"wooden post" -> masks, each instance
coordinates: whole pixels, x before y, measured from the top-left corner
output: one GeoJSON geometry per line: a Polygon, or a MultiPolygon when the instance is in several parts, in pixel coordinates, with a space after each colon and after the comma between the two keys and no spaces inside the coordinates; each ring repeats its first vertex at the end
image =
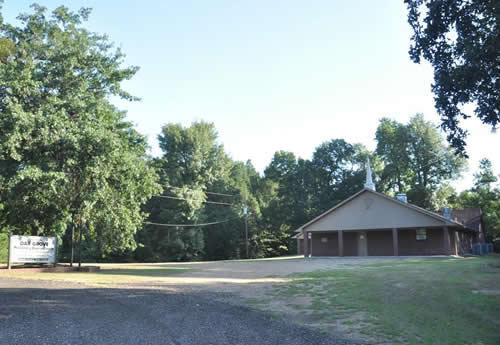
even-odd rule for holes
{"type": "Polygon", "coordinates": [[[7,267],[10,271],[11,267],[11,241],[12,231],[8,236],[8,250],[7,267]]]}
{"type": "Polygon", "coordinates": [[[454,249],[455,255],[459,256],[458,249],[458,240],[459,240],[458,236],[458,232],[455,228],[454,233],[454,249]]]}
{"type": "Polygon", "coordinates": [[[74,229],[75,225],[74,222],[74,215],[72,215],[71,230],[71,246],[70,267],[73,267],[74,257],[74,229]]]}
{"type": "Polygon", "coordinates": [[[443,227],[443,244],[445,255],[450,255],[451,253],[450,238],[448,228],[447,226],[443,227]]]}
{"type": "Polygon", "coordinates": [[[399,256],[398,239],[398,232],[397,228],[393,228],[392,230],[393,244],[393,255],[395,256],[399,256]]]}
{"type": "Polygon", "coordinates": [[[312,254],[313,249],[312,244],[312,234],[313,234],[312,232],[308,232],[307,235],[307,236],[311,236],[311,239],[309,241],[309,256],[312,257],[312,256],[313,252],[312,254]]]}
{"type": "Polygon", "coordinates": [[[304,241],[303,239],[304,253],[304,258],[307,258],[309,255],[309,246],[308,231],[307,233],[304,229],[303,231],[303,235],[304,241]]]}
{"type": "Polygon", "coordinates": [[[338,248],[339,256],[344,256],[343,253],[343,232],[344,231],[340,230],[338,232],[338,248]]]}
{"type": "Polygon", "coordinates": [[[56,267],[57,266],[58,258],[57,259],[58,251],[58,238],[59,237],[55,236],[55,258],[54,267],[56,267]]]}

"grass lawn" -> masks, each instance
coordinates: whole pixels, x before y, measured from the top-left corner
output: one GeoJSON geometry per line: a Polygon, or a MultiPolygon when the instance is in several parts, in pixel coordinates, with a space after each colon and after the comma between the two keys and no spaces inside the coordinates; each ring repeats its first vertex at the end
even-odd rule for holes
{"type": "Polygon", "coordinates": [[[130,264],[126,265],[98,264],[102,269],[97,272],[84,272],[44,273],[26,272],[1,273],[0,277],[6,277],[26,279],[34,279],[58,281],[76,282],[91,285],[126,284],[131,283],[154,281],[160,281],[164,278],[177,274],[191,270],[190,268],[168,267],[153,265],[136,265],[130,264]]]}
{"type": "Polygon", "coordinates": [[[333,332],[340,331],[349,335],[359,335],[362,339],[371,343],[459,345],[464,344],[500,344],[500,255],[490,255],[482,258],[450,259],[426,259],[361,265],[353,269],[342,269],[296,274],[292,276],[290,282],[274,286],[270,293],[270,300],[280,300],[287,304],[287,308],[294,308],[305,323],[333,332]]]}

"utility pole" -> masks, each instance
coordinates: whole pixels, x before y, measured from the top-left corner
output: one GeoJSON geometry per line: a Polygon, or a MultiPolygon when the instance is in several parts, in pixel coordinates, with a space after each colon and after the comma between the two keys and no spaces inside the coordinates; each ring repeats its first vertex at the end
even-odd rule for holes
{"type": "Polygon", "coordinates": [[[81,268],[81,252],[82,236],[83,226],[80,226],[79,229],[79,236],[78,253],[78,265],[79,271],[81,268]]]}
{"type": "Polygon", "coordinates": [[[248,235],[248,209],[245,201],[245,206],[243,212],[245,216],[245,238],[246,254],[246,258],[249,259],[249,254],[248,235]]]}

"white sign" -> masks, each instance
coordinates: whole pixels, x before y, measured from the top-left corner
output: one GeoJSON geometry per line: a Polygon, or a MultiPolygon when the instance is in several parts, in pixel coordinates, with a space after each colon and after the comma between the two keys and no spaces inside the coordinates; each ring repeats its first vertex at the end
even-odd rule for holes
{"type": "Polygon", "coordinates": [[[57,237],[20,236],[10,236],[10,263],[56,263],[57,245],[57,237]]]}

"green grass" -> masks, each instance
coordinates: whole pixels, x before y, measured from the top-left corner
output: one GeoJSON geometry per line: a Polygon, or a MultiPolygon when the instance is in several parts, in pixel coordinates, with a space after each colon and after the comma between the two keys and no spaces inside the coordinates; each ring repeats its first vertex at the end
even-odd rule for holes
{"type": "Polygon", "coordinates": [[[61,281],[81,283],[91,285],[125,284],[130,283],[136,283],[152,281],[160,281],[165,278],[191,270],[190,268],[166,267],[151,265],[140,265],[136,266],[132,265],[108,265],[101,266],[101,270],[97,272],[86,272],[42,273],[28,272],[18,273],[20,272],[2,273],[1,277],[6,277],[26,279],[61,281]]]}
{"type": "Polygon", "coordinates": [[[287,299],[292,308],[297,298],[311,296],[313,301],[305,308],[310,319],[326,324],[345,319],[343,326],[349,328],[358,324],[356,331],[369,338],[394,342],[392,343],[449,345],[472,344],[500,344],[500,255],[491,255],[486,257],[461,259],[424,259],[408,261],[386,262],[363,266],[355,269],[341,269],[298,274],[291,276],[291,282],[276,286],[271,298],[287,299]]]}

